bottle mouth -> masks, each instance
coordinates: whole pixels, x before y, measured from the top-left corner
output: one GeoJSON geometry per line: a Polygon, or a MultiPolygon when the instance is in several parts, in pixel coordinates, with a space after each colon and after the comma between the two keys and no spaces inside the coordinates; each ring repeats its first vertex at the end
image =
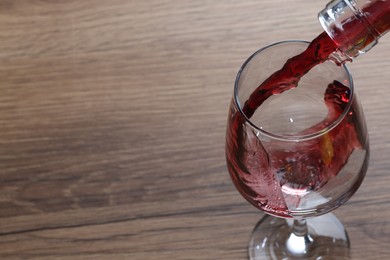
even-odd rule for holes
{"type": "Polygon", "coordinates": [[[335,119],[330,124],[323,128],[308,134],[281,134],[266,130],[259,123],[255,123],[252,119],[247,116],[243,110],[243,107],[239,97],[239,84],[243,73],[245,69],[252,59],[256,56],[260,54],[264,51],[275,46],[284,44],[295,43],[300,43],[305,44],[307,47],[310,42],[298,40],[288,40],[274,43],[260,49],[250,56],[244,63],[241,67],[238,73],[235,81],[234,94],[234,103],[238,111],[241,115],[245,122],[258,132],[258,135],[262,135],[275,140],[283,141],[296,142],[305,141],[319,137],[324,135],[330,131],[338,125],[345,117],[350,109],[353,100],[354,92],[354,86],[352,77],[346,65],[343,64],[339,66],[345,71],[347,76],[346,80],[347,80],[349,84],[348,86],[350,90],[349,94],[349,98],[347,103],[344,108],[342,113],[335,119]]]}
{"type": "Polygon", "coordinates": [[[332,40],[336,43],[339,48],[338,54],[336,52],[335,58],[339,63],[343,63],[346,61],[352,61],[352,59],[368,51],[378,43],[378,39],[380,36],[375,29],[366,18],[365,16],[356,5],[355,1],[343,0],[336,0],[329,2],[323,10],[319,12],[318,17],[320,23],[322,27],[332,40]],[[361,31],[357,33],[355,30],[352,30],[347,26],[353,24],[360,27],[361,31]]]}

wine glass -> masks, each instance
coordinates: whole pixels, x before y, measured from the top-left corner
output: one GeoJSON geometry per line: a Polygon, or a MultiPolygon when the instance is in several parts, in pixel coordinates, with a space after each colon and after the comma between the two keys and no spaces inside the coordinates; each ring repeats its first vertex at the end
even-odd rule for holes
{"type": "Polygon", "coordinates": [[[254,206],[267,213],[254,228],[249,245],[249,259],[328,259],[348,257],[350,245],[347,233],[339,220],[330,212],[346,202],[359,187],[366,173],[369,157],[369,147],[367,130],[363,113],[354,88],[351,75],[345,65],[340,66],[329,60],[317,65],[301,77],[297,86],[280,94],[268,96],[255,111],[249,111],[246,105],[254,90],[273,73],[282,67],[287,59],[304,51],[308,45],[306,41],[287,41],[274,44],[261,49],[252,55],[241,68],[236,79],[233,96],[229,111],[226,140],[226,154],[228,169],[233,182],[242,196],[254,206]]]}

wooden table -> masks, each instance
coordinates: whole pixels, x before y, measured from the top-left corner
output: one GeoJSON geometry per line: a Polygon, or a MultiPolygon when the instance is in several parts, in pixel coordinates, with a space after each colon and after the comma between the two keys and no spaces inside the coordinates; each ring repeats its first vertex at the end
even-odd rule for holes
{"type": "MultiPolygon", "coordinates": [[[[246,247],[251,230],[263,214],[245,202],[232,185],[225,166],[224,142],[227,113],[236,74],[243,61],[258,48],[279,40],[294,39],[310,40],[322,31],[316,16],[327,1],[304,1],[266,0],[262,1],[202,0],[128,0],[68,0],[0,0],[0,259],[247,259],[246,247]]],[[[363,103],[371,140],[371,162],[366,179],[356,195],[344,206],[335,212],[348,229],[352,244],[351,259],[388,259],[390,255],[390,175],[389,114],[390,86],[390,39],[388,35],[372,50],[352,63],[350,67],[363,103]]]]}

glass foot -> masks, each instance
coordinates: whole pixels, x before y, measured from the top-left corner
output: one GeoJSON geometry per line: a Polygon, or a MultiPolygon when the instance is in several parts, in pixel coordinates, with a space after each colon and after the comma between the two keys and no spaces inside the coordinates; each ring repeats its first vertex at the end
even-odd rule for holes
{"type": "Polygon", "coordinates": [[[253,260],[280,259],[286,260],[293,259],[313,259],[317,260],[334,259],[350,259],[350,243],[347,233],[342,224],[332,212],[318,217],[306,219],[306,221],[299,221],[291,219],[284,219],[265,215],[258,223],[254,229],[249,244],[249,259],[253,260]]]}

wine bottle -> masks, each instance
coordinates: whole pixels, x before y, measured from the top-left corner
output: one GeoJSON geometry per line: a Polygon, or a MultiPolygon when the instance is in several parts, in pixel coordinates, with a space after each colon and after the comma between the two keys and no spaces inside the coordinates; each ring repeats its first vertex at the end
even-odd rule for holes
{"type": "Polygon", "coordinates": [[[346,60],[352,60],[361,54],[366,52],[378,43],[378,39],[390,30],[390,0],[335,0],[328,3],[324,9],[318,13],[318,17],[322,26],[325,31],[338,47],[338,58],[341,63],[346,60]]]}

